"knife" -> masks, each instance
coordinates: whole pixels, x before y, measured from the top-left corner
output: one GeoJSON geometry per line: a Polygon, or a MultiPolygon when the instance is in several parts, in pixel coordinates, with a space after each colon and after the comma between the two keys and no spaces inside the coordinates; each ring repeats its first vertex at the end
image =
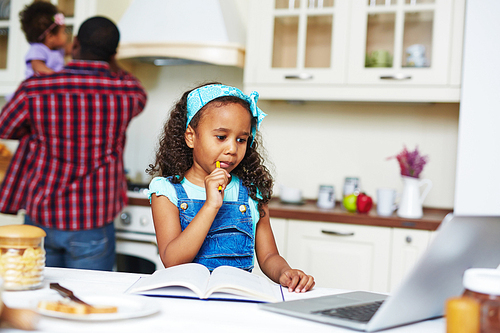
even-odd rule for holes
{"type": "Polygon", "coordinates": [[[73,291],[70,290],[64,287],[57,283],[50,283],[50,289],[56,290],[60,294],[63,296],[68,298],[75,302],[91,307],[93,306],[91,305],[90,305],[74,295],[73,291]]]}

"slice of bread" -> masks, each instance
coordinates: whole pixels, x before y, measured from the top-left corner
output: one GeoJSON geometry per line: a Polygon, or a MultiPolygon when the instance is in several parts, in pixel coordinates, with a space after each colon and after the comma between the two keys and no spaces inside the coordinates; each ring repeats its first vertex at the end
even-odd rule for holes
{"type": "Polygon", "coordinates": [[[114,306],[99,305],[95,305],[90,308],[90,313],[94,314],[95,313],[114,313],[118,312],[118,307],[114,306]]]}
{"type": "Polygon", "coordinates": [[[40,301],[37,308],[45,310],[71,314],[90,314],[90,307],[74,302],[52,301],[40,301]]]}
{"type": "Polygon", "coordinates": [[[89,306],[78,303],[71,301],[40,301],[38,304],[38,308],[43,310],[54,311],[64,313],[82,315],[102,313],[116,313],[119,309],[115,306],[104,306],[106,305],[89,306]]]}

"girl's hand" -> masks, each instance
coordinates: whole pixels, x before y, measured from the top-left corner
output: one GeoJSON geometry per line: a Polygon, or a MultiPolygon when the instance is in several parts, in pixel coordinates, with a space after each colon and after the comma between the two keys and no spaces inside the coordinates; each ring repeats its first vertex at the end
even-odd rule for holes
{"type": "Polygon", "coordinates": [[[205,187],[207,199],[205,203],[211,205],[216,208],[221,208],[224,196],[224,191],[226,187],[229,182],[231,176],[225,169],[219,168],[215,168],[212,173],[205,177],[205,187]],[[222,189],[219,193],[219,186],[222,189]]]}
{"type": "Polygon", "coordinates": [[[314,278],[311,276],[304,273],[303,271],[295,269],[290,269],[283,272],[280,277],[279,281],[282,286],[288,287],[288,291],[291,292],[295,291],[296,293],[305,292],[312,289],[315,284],[314,278]]]}

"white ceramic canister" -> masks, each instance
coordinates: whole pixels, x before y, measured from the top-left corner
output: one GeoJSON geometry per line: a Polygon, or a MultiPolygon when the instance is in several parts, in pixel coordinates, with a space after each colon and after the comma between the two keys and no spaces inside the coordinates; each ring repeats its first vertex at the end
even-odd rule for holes
{"type": "Polygon", "coordinates": [[[343,197],[345,197],[353,193],[358,192],[359,192],[360,186],[360,181],[358,177],[346,177],[344,183],[343,193],[343,197]]]}
{"type": "Polygon", "coordinates": [[[330,185],[320,185],[319,191],[318,194],[317,206],[320,208],[329,209],[331,209],[335,207],[335,193],[334,186],[330,185]]]}

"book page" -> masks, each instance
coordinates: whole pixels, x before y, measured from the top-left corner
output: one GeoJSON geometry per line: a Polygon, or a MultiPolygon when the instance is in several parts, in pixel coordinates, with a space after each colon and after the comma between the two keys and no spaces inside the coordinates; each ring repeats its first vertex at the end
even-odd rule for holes
{"type": "Polygon", "coordinates": [[[245,271],[234,267],[226,266],[220,266],[213,271],[207,289],[206,297],[207,297],[216,292],[221,292],[234,294],[248,297],[254,299],[258,299],[262,301],[273,302],[283,301],[283,299],[280,286],[269,281],[265,278],[245,271]]]}
{"type": "MultiPolygon", "coordinates": [[[[147,291],[162,288],[154,292],[155,295],[164,295],[169,296],[169,288],[165,288],[163,287],[179,286],[191,289],[200,298],[202,298],[207,287],[210,276],[209,270],[205,266],[194,263],[189,263],[158,270],[148,277],[142,277],[131,286],[126,292],[129,293],[140,293],[147,294],[147,291]]],[[[176,296],[179,296],[179,287],[171,290],[175,292],[176,296]]],[[[192,296],[192,293],[186,292],[186,296],[192,296]]]]}

